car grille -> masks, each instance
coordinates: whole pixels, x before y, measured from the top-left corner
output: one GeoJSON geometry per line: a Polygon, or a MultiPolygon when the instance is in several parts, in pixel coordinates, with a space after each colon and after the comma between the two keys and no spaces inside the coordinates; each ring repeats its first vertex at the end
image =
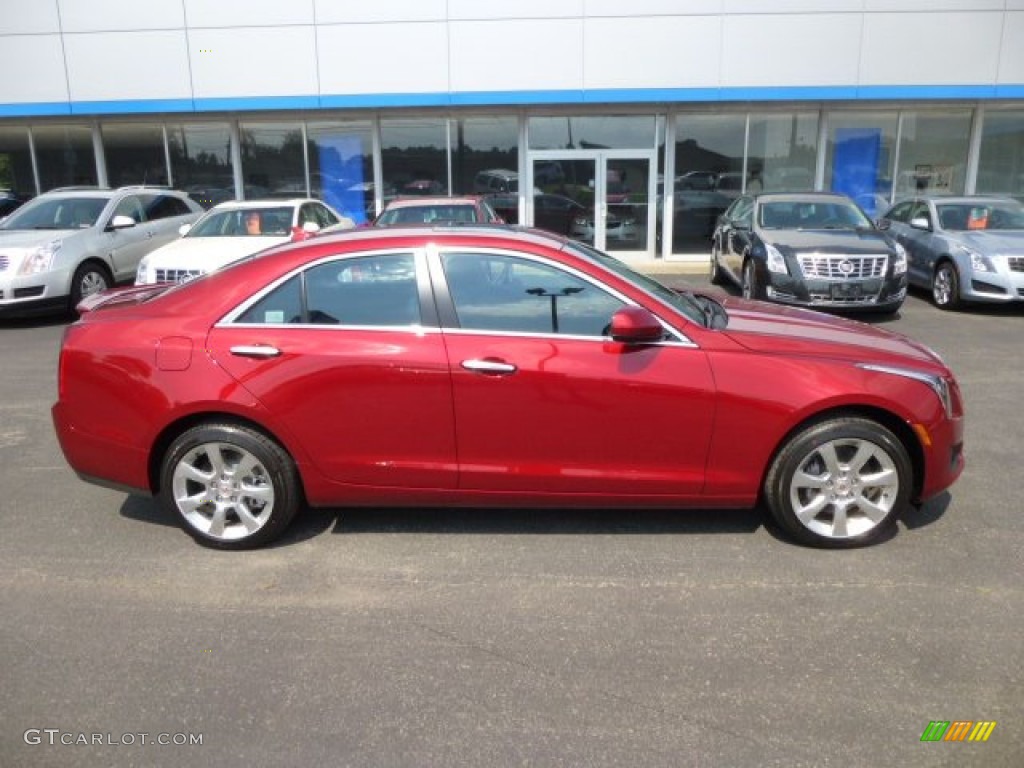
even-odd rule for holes
{"type": "Polygon", "coordinates": [[[0,255],[0,271],[5,271],[8,269],[10,261],[8,255],[0,255]]]}
{"type": "Polygon", "coordinates": [[[805,277],[810,278],[841,280],[861,279],[884,276],[887,264],[887,255],[857,256],[813,254],[800,254],[798,260],[802,271],[805,277]]]}
{"type": "MultiPolygon", "coordinates": [[[[1008,257],[1008,265],[1011,270],[1017,272],[1024,272],[1024,257],[1018,257],[1008,257]]],[[[4,257],[0,257],[1,260],[4,257]]]]}
{"type": "Polygon", "coordinates": [[[187,281],[204,274],[204,270],[198,269],[191,270],[187,269],[155,269],[155,276],[156,282],[171,282],[178,283],[187,281]]]}

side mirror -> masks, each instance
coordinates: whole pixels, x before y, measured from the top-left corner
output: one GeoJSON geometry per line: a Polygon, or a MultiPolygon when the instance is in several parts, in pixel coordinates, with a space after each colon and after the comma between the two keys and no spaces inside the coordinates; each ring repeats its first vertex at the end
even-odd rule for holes
{"type": "Polygon", "coordinates": [[[876,227],[880,230],[885,231],[889,229],[891,224],[890,220],[884,218],[880,218],[875,221],[876,227]]]}
{"type": "Polygon", "coordinates": [[[614,341],[630,344],[637,344],[657,342],[664,338],[665,332],[659,320],[649,310],[636,306],[629,306],[616,311],[612,316],[609,334],[614,341]]]}
{"type": "Polygon", "coordinates": [[[923,217],[918,217],[911,219],[910,224],[911,228],[928,231],[931,230],[931,226],[927,218],[923,217]]]}
{"type": "Polygon", "coordinates": [[[178,230],[179,236],[185,236],[191,229],[193,225],[191,224],[185,224],[180,226],[178,230]]]}
{"type": "Polygon", "coordinates": [[[314,222],[306,222],[302,225],[292,227],[290,240],[293,242],[301,242],[315,236],[320,230],[319,225],[314,222]]]}
{"type": "Polygon", "coordinates": [[[107,229],[113,230],[117,230],[130,228],[136,226],[136,223],[134,219],[128,216],[122,215],[117,215],[112,218],[107,229]]]}

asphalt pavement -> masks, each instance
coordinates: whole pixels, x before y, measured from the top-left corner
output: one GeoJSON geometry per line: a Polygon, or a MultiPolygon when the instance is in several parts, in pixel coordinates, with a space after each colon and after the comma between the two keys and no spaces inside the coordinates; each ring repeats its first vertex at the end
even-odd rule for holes
{"type": "MultiPolygon", "coordinates": [[[[967,404],[967,470],[951,491],[909,515],[892,538],[868,549],[834,552],[796,547],[774,531],[762,511],[616,511],[350,510],[304,511],[282,543],[256,552],[224,553],[199,547],[149,501],[81,483],[64,463],[50,423],[62,322],[0,322],[0,690],[0,766],[614,766],[1022,766],[1024,755],[1021,444],[1024,427],[1024,308],[943,313],[915,293],[896,319],[873,321],[924,341],[940,352],[959,377],[967,404]],[[996,721],[987,742],[921,742],[931,721],[996,721]]],[[[703,276],[675,274],[665,281],[707,287],[703,276]]]]}

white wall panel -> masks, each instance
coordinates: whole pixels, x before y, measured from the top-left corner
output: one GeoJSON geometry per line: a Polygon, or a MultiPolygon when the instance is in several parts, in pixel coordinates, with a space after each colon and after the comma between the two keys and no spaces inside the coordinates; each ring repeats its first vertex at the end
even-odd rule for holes
{"type": "Polygon", "coordinates": [[[124,99],[161,99],[190,97],[186,48],[184,32],[154,31],[150,32],[117,32],[65,35],[65,40],[70,96],[73,101],[98,101],[124,99]]]}
{"type": "Polygon", "coordinates": [[[722,12],[726,14],[780,14],[803,13],[809,14],[828,13],[859,12],[863,10],[863,0],[723,0],[723,7],[722,12]]]}
{"type": "Polygon", "coordinates": [[[666,0],[630,0],[626,3],[621,0],[586,0],[586,13],[589,18],[612,16],[633,16],[637,17],[654,15],[671,16],[696,15],[719,15],[722,11],[722,0],[666,0]]]}
{"type": "Polygon", "coordinates": [[[998,83],[1003,84],[1019,84],[1024,83],[1024,46],[1018,42],[1024,40],[1024,13],[1015,12],[1006,14],[1005,28],[1003,36],[1003,44],[998,66],[998,83]]]}
{"type": "Polygon", "coordinates": [[[717,87],[721,60],[722,21],[719,16],[687,16],[683,17],[651,17],[639,19],[591,19],[586,22],[584,49],[584,87],[593,89],[614,88],[650,88],[717,87]]]}
{"type": "Polygon", "coordinates": [[[65,33],[166,29],[181,29],[184,25],[184,14],[181,0],[60,0],[60,13],[61,27],[65,33]]]}
{"type": "Polygon", "coordinates": [[[192,30],[189,37],[195,98],[313,95],[317,93],[315,38],[314,27],[301,27],[192,30]]]}
{"type": "Polygon", "coordinates": [[[448,85],[447,26],[442,23],[396,23],[378,24],[333,25],[319,28],[318,43],[321,94],[361,94],[427,92],[447,92],[448,85]]]}
{"type": "Polygon", "coordinates": [[[581,20],[519,20],[496,22],[452,22],[451,27],[451,49],[452,91],[546,90],[577,89],[583,88],[583,29],[581,20]]]}
{"type": "Polygon", "coordinates": [[[0,0],[0,35],[11,34],[37,34],[58,33],[60,29],[57,7],[57,0],[0,0]]]}
{"type": "Polygon", "coordinates": [[[68,93],[61,42],[59,35],[32,35],[28,36],[0,36],[0,72],[9,73],[0,79],[0,103],[39,103],[68,101],[68,93]],[[26,68],[26,62],[31,62],[31,69],[26,68]]]}
{"type": "Polygon", "coordinates": [[[869,12],[898,12],[911,11],[925,13],[936,11],[970,11],[1003,10],[1006,4],[1006,0],[864,0],[865,10],[869,12]]]}
{"type": "Polygon", "coordinates": [[[894,14],[868,14],[865,19],[863,46],[861,54],[860,79],[862,84],[900,85],[993,84],[996,79],[1002,33],[1003,14],[981,13],[894,14]]]}
{"type": "Polygon", "coordinates": [[[862,16],[858,14],[823,14],[803,16],[727,16],[723,18],[722,53],[722,85],[727,87],[746,86],[803,86],[848,85],[856,83],[862,16]]]}
{"type": "MultiPolygon", "coordinates": [[[[316,20],[318,24],[335,24],[375,22],[444,21],[447,17],[447,7],[446,0],[371,0],[367,2],[358,2],[330,0],[315,0],[316,20]]],[[[204,0],[191,0],[200,2],[204,0]]]]}
{"type": "Polygon", "coordinates": [[[448,19],[457,20],[487,20],[545,18],[581,18],[584,12],[584,0],[517,0],[511,3],[506,0],[448,0],[448,19]]]}
{"type": "MultiPolygon", "coordinates": [[[[279,0],[184,0],[187,22],[190,28],[215,27],[235,27],[308,25],[314,23],[313,8],[313,0],[290,0],[286,3],[279,0]]],[[[150,0],[140,0],[140,5],[145,5],[150,0]]]]}

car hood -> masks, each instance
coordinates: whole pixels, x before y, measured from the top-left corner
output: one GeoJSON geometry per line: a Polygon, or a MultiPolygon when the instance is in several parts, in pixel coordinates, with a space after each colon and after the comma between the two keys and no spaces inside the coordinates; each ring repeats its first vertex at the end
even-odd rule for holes
{"type": "Polygon", "coordinates": [[[1024,253],[1024,230],[1009,230],[1003,231],[991,230],[950,233],[946,233],[952,240],[986,255],[1005,254],[1019,254],[1024,253]]]}
{"type": "Polygon", "coordinates": [[[289,236],[246,236],[244,237],[185,237],[172,242],[152,252],[145,260],[150,268],[200,268],[211,271],[239,259],[278,244],[289,242],[289,236]]]}
{"type": "Polygon", "coordinates": [[[44,245],[56,239],[64,239],[72,235],[88,231],[81,229],[49,229],[27,230],[0,230],[0,247],[6,248],[11,247],[29,248],[44,245]]]}
{"type": "Polygon", "coordinates": [[[733,341],[752,351],[769,354],[811,355],[861,362],[891,363],[927,363],[929,367],[942,364],[941,359],[929,348],[905,336],[867,324],[815,311],[756,302],[730,297],[723,302],[729,316],[728,326],[724,331],[733,341]]]}
{"type": "Polygon", "coordinates": [[[823,253],[862,254],[877,254],[881,252],[889,252],[893,249],[887,237],[877,230],[864,230],[836,229],[832,230],[815,229],[811,230],[761,230],[760,234],[763,240],[783,250],[796,251],[813,251],[823,253]]]}

